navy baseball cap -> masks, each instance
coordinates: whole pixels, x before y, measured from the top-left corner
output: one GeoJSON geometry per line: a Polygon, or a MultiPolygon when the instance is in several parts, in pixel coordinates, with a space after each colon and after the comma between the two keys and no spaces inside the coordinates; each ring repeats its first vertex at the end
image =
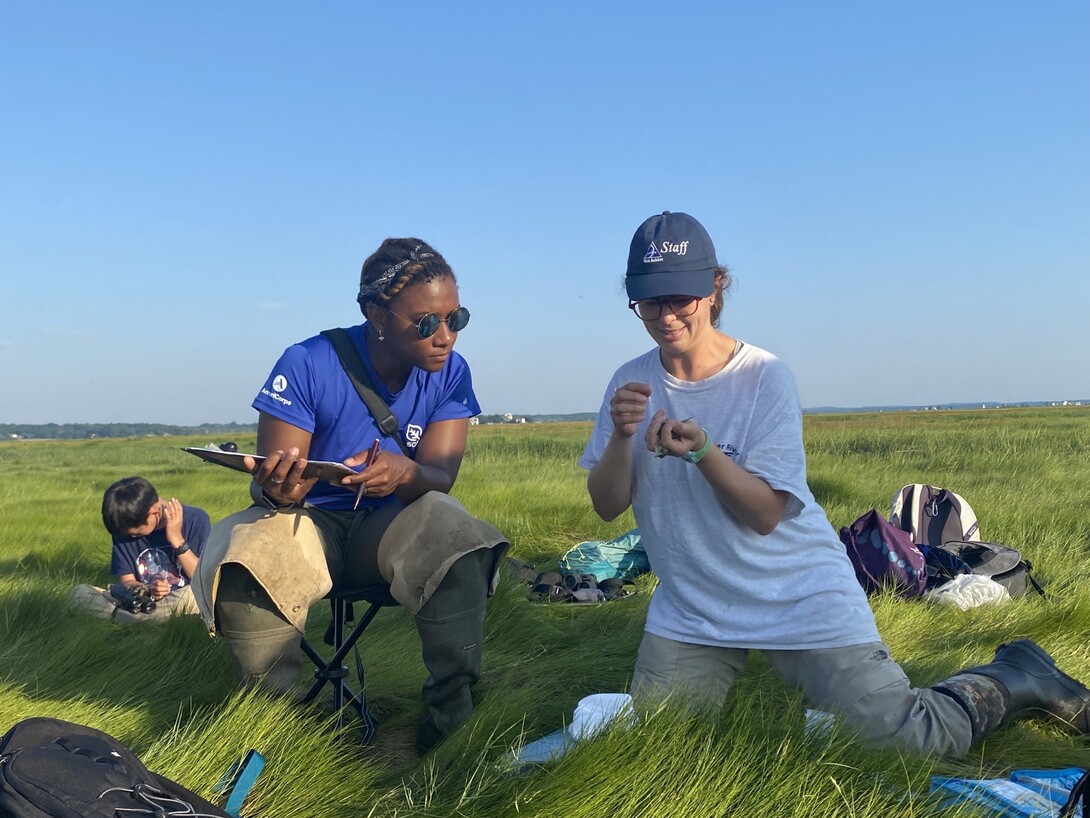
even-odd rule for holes
{"type": "Polygon", "coordinates": [[[712,240],[706,230],[696,219],[685,213],[667,211],[644,220],[631,240],[625,283],[628,297],[634,301],[677,295],[704,297],[710,295],[715,289],[714,270],[718,265],[712,240]]]}

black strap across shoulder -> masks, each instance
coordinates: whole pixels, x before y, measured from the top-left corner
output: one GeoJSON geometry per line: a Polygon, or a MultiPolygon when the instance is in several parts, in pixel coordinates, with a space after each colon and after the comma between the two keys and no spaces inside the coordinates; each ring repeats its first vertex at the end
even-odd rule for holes
{"type": "Polygon", "coordinates": [[[347,332],[342,328],[323,330],[320,334],[329,340],[337,354],[341,364],[349,379],[372,415],[375,419],[380,430],[384,436],[393,437],[407,458],[412,456],[401,435],[397,418],[378,394],[360,355],[347,332]]]}

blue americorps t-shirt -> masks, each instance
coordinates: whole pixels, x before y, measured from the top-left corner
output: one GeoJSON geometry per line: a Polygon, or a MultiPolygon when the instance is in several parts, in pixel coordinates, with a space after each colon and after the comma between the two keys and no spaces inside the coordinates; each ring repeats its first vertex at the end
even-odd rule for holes
{"type": "MultiPolygon", "coordinates": [[[[384,449],[401,455],[401,450],[393,438],[384,437],[344,370],[331,343],[323,336],[317,335],[290,347],[280,357],[252,405],[256,409],[313,434],[308,459],[341,461],[355,454],[365,453],[377,437],[384,449]]],[[[359,352],[379,394],[396,417],[403,437],[412,453],[429,423],[476,416],[481,410],[473,391],[469,367],[459,354],[452,351],[442,370],[433,374],[414,367],[404,387],[394,396],[378,379],[367,350],[365,324],[347,328],[348,333],[359,352]]],[[[352,509],[356,493],[342,487],[319,481],[309,492],[307,502],[327,509],[352,509]]],[[[363,498],[359,507],[383,505],[392,498],[363,498]]]]}

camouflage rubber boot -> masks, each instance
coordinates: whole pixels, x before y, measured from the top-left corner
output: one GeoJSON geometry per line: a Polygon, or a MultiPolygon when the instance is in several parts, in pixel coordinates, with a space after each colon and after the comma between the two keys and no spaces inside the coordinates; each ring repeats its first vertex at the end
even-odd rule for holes
{"type": "Polygon", "coordinates": [[[966,710],[972,723],[974,743],[1020,714],[1036,711],[1051,717],[1078,733],[1090,733],[1090,689],[1058,669],[1052,657],[1034,642],[1024,639],[1000,646],[990,664],[966,669],[932,687],[936,691],[952,697],[966,710]]]}

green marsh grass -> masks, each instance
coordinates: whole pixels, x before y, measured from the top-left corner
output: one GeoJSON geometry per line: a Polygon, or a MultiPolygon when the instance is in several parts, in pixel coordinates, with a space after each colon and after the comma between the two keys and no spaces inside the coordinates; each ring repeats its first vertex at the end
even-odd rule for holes
{"type": "MultiPolygon", "coordinates": [[[[206,795],[228,764],[252,746],[265,754],[268,763],[243,813],[248,816],[656,816],[950,816],[969,812],[938,809],[926,793],[930,774],[997,775],[1019,767],[1090,766],[1089,743],[1046,722],[1024,721],[1003,729],[963,760],[919,758],[862,750],[837,731],[821,740],[803,733],[802,701],[754,654],[723,713],[703,721],[670,709],[643,714],[639,725],[584,743],[550,766],[514,774],[502,764],[511,748],[562,727],[582,695],[626,690],[654,578],[642,577],[637,596],[599,606],[531,606],[513,575],[506,573],[487,615],[485,671],[473,720],[424,760],[411,751],[424,673],[410,616],[398,608],[381,611],[365,641],[370,699],[380,723],[377,741],[363,748],[355,721],[334,732],[325,705],[306,709],[237,690],[224,646],[208,638],[198,618],[183,618],[158,626],[123,626],[68,613],[66,593],[77,582],[108,583],[109,541],[98,516],[102,490],[119,477],[140,473],[164,494],[206,508],[215,521],[248,504],[246,476],[201,462],[179,450],[209,440],[179,437],[88,441],[12,441],[0,443],[0,729],[28,716],[46,715],[97,726],[127,742],[150,766],[206,795]]],[[[1008,605],[959,612],[881,596],[872,600],[882,634],[914,682],[926,686],[967,665],[988,661],[996,644],[1023,635],[1039,640],[1071,674],[1090,680],[1090,408],[806,416],[805,425],[811,487],[837,529],[873,507],[887,514],[893,491],[908,482],[951,486],[974,504],[985,539],[1021,547],[1055,599],[1023,598],[1008,605]]],[[[580,540],[612,538],[633,526],[630,513],[606,524],[592,512],[577,461],[591,427],[587,423],[473,427],[455,494],[475,513],[497,524],[512,540],[512,555],[546,570],[580,540]]],[[[319,643],[329,615],[321,605],[314,607],[307,632],[319,643]]]]}

